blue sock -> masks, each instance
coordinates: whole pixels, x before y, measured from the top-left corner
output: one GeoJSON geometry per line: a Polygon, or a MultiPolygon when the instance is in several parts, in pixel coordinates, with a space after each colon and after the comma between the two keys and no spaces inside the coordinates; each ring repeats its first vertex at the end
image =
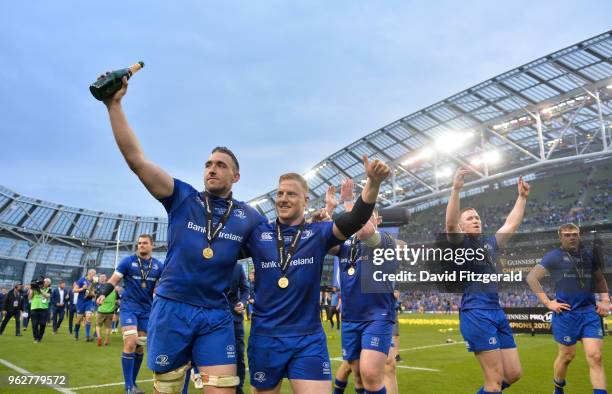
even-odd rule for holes
{"type": "Polygon", "coordinates": [[[510,387],[511,384],[510,384],[504,380],[505,381],[502,381],[501,389],[502,391],[507,388],[510,387]]]}
{"type": "Polygon", "coordinates": [[[137,352],[133,354],[135,354],[133,372],[133,381],[135,387],[136,385],[136,381],[143,359],[143,353],[139,353],[137,352]]]}
{"type": "Polygon", "coordinates": [[[554,379],[553,380],[554,386],[555,386],[554,390],[554,394],[564,394],[564,388],[566,384],[566,381],[564,380],[560,382],[554,379]]]}
{"type": "Polygon", "coordinates": [[[607,390],[603,389],[593,389],[593,393],[596,394],[607,394],[607,390]]]}
{"type": "Polygon", "coordinates": [[[79,337],[80,325],[81,324],[77,324],[74,326],[74,330],[75,338],[78,338],[79,337]]]}
{"type": "Polygon", "coordinates": [[[334,384],[334,394],[344,394],[344,392],[346,388],[348,382],[346,381],[340,381],[340,380],[336,378],[334,384]]]}
{"type": "Polygon", "coordinates": [[[189,385],[191,373],[191,369],[188,369],[186,372],[185,376],[185,380],[183,389],[182,394],[188,394],[189,385]]]}
{"type": "Polygon", "coordinates": [[[111,326],[111,327],[113,331],[116,327],[116,322],[114,321],[112,321],[111,326]]]}
{"type": "Polygon", "coordinates": [[[374,391],[365,390],[365,394],[386,394],[386,388],[384,385],[380,390],[374,391]]]}
{"type": "Polygon", "coordinates": [[[90,337],[90,333],[91,325],[90,323],[86,323],[85,326],[86,339],[90,337]]]}
{"type": "Polygon", "coordinates": [[[365,392],[365,388],[356,388],[355,386],[355,393],[358,394],[364,394],[365,392]]]}
{"type": "Polygon", "coordinates": [[[502,392],[500,391],[495,392],[491,392],[484,390],[484,387],[481,387],[479,391],[475,394],[502,394],[502,392]]]}
{"type": "Polygon", "coordinates": [[[122,353],[121,360],[122,367],[124,378],[125,386],[126,390],[133,387],[133,377],[134,361],[135,353],[122,353]]]}

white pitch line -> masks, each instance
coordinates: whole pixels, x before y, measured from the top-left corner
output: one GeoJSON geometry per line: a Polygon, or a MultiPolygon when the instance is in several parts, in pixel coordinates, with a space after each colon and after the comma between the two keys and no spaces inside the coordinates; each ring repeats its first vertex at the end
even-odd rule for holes
{"type": "MultiPolygon", "coordinates": [[[[434,372],[440,372],[440,370],[439,369],[435,369],[422,367],[417,367],[402,365],[396,365],[396,368],[401,368],[405,369],[418,370],[434,372]]],[[[342,362],[344,360],[340,357],[334,357],[336,358],[331,358],[332,361],[342,362]]]]}
{"type": "Polygon", "coordinates": [[[399,350],[400,352],[414,350],[426,349],[431,348],[447,346],[461,344],[465,345],[465,342],[461,341],[457,342],[439,344],[422,346],[415,347],[402,349],[399,350]]]}
{"type": "MultiPolygon", "coordinates": [[[[71,390],[77,391],[78,390],[84,390],[97,388],[123,385],[126,383],[122,382],[119,382],[115,383],[111,383],[99,385],[93,385],[76,387],[72,387],[71,390]]],[[[136,383],[148,382],[152,382],[154,380],[152,379],[146,379],[144,380],[137,380],[136,383]]]]}
{"type": "MultiPolygon", "coordinates": [[[[26,375],[38,375],[31,372],[30,372],[13,364],[6,360],[2,359],[0,359],[0,363],[13,370],[21,374],[26,375]]],[[[69,389],[65,388],[63,388],[60,386],[52,384],[45,384],[45,386],[47,386],[59,392],[66,394],[75,394],[74,392],[69,389]]]]}

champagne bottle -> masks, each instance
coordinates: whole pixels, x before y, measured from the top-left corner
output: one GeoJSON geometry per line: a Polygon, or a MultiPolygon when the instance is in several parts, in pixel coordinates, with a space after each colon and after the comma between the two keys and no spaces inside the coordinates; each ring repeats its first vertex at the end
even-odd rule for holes
{"type": "Polygon", "coordinates": [[[129,78],[137,71],[144,67],[144,63],[141,61],[127,68],[113,71],[100,78],[90,85],[89,89],[92,95],[98,100],[102,101],[112,97],[116,91],[118,91],[122,86],[122,78],[125,77],[129,78]]]}

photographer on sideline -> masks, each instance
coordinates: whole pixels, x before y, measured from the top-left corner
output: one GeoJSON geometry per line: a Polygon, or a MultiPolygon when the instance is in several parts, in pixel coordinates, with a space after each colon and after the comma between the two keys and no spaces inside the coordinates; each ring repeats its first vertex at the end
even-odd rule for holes
{"type": "Polygon", "coordinates": [[[31,288],[28,294],[28,298],[31,304],[30,311],[30,315],[32,322],[32,328],[34,340],[34,343],[39,343],[42,339],[46,326],[47,321],[50,296],[50,289],[51,279],[41,277],[31,283],[31,288]]]}

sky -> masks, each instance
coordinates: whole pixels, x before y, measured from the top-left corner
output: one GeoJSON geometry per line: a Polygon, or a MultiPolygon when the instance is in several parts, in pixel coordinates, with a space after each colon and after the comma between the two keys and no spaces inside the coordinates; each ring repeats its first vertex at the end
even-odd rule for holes
{"type": "Polygon", "coordinates": [[[122,68],[143,59],[146,67],[130,80],[130,88],[122,104],[148,158],[176,177],[202,189],[203,165],[213,146],[228,145],[240,159],[241,179],[234,188],[234,197],[247,201],[275,188],[279,174],[290,171],[304,173],[326,157],[376,129],[499,74],[611,29],[612,4],[609,0],[575,1],[289,1],[109,1],[100,1],[10,2],[4,4],[0,19],[0,184],[24,196],[95,210],[149,216],[165,216],[164,208],[150,196],[123,160],[114,141],[105,107],[91,96],[87,87],[103,71],[122,68]]]}

